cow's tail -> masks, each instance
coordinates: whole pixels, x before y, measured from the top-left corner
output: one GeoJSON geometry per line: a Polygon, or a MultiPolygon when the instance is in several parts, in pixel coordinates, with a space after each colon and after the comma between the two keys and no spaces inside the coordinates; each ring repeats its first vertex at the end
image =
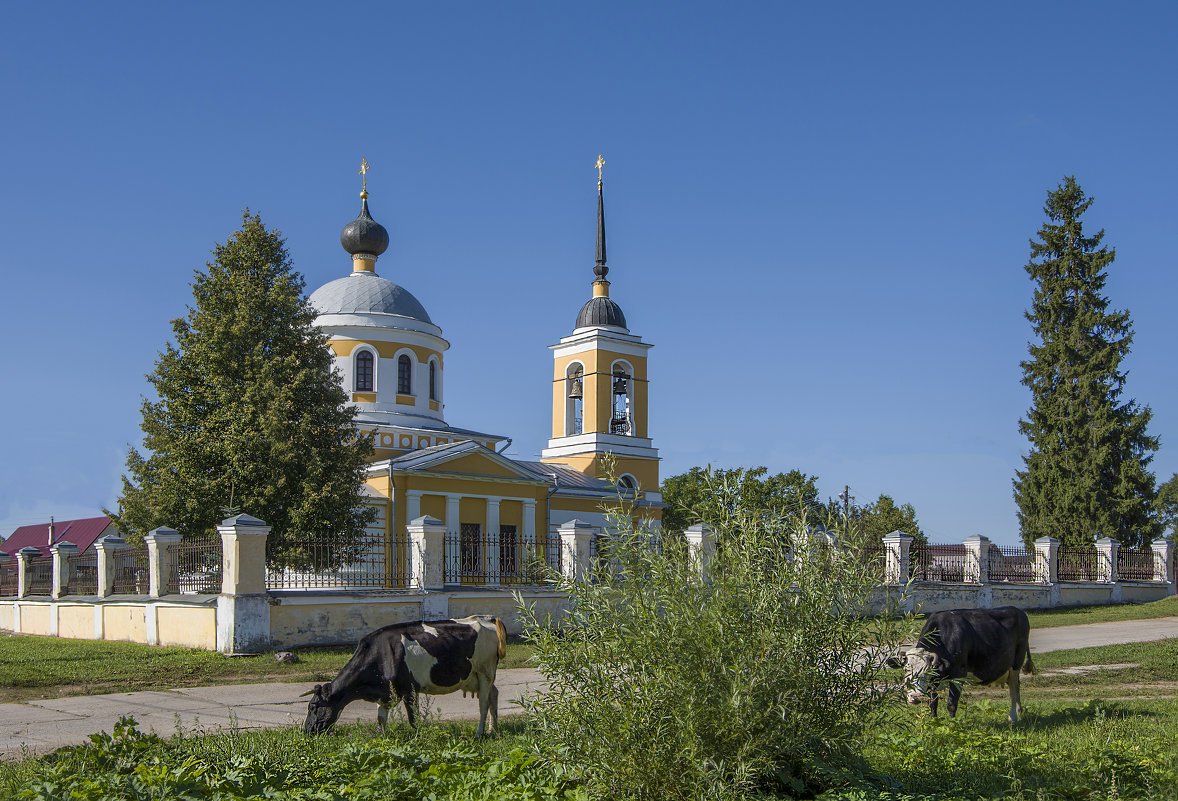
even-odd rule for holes
{"type": "Polygon", "coordinates": [[[1028,648],[1025,661],[1022,667],[1021,672],[1026,675],[1032,675],[1036,673],[1035,667],[1032,661],[1031,654],[1028,648]]]}
{"type": "Polygon", "coordinates": [[[496,627],[499,643],[497,653],[499,660],[506,656],[507,634],[503,622],[499,617],[495,617],[494,622],[496,627]]]}

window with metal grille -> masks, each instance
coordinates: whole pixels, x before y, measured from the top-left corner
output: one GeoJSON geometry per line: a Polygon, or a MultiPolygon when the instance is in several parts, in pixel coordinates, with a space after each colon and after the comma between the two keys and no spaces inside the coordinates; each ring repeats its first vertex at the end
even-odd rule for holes
{"type": "Polygon", "coordinates": [[[398,394],[411,394],[412,388],[411,380],[412,364],[409,356],[403,354],[398,359],[398,394]]]}
{"type": "Polygon", "coordinates": [[[373,392],[374,362],[372,353],[368,351],[362,351],[356,356],[355,379],[355,391],[360,392],[373,392]]]}
{"type": "Polygon", "coordinates": [[[499,572],[502,577],[517,577],[520,571],[519,559],[517,525],[500,525],[499,556],[500,561],[499,572]]]}
{"type": "Polygon", "coordinates": [[[473,580],[483,578],[481,540],[481,523],[461,523],[459,541],[459,566],[460,574],[463,580],[473,580]]]}
{"type": "Polygon", "coordinates": [[[429,398],[434,401],[438,400],[436,375],[437,369],[437,363],[432,361],[429,364],[429,398]]]}

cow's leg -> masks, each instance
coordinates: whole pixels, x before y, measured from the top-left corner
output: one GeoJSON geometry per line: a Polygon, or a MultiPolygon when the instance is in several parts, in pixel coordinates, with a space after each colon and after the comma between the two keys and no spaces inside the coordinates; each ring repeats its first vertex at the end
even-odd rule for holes
{"type": "Polygon", "coordinates": [[[1023,707],[1021,703],[1019,670],[1013,667],[1009,672],[1007,680],[1009,688],[1011,703],[1011,709],[1008,717],[1009,721],[1013,724],[1017,723],[1019,714],[1023,713],[1023,707]]]}
{"type": "Polygon", "coordinates": [[[948,682],[948,701],[947,703],[948,713],[951,718],[955,717],[961,692],[961,686],[960,681],[952,680],[948,682]]]}
{"type": "Polygon", "coordinates": [[[479,721],[478,727],[475,734],[476,738],[482,737],[485,732],[485,725],[491,700],[492,690],[494,686],[492,682],[484,675],[480,675],[478,679],[479,721]]]}
{"type": "Polygon", "coordinates": [[[389,701],[383,701],[379,702],[378,713],[377,712],[378,727],[383,731],[387,730],[387,723],[390,711],[391,700],[389,701]]]}
{"type": "Polygon", "coordinates": [[[498,705],[499,695],[498,690],[493,681],[490,686],[490,700],[489,704],[491,720],[491,724],[490,728],[493,732],[498,733],[498,705]]]}
{"type": "Polygon", "coordinates": [[[418,694],[416,687],[410,686],[403,694],[403,703],[405,708],[408,721],[411,726],[416,726],[416,718],[418,694]]]}
{"type": "Polygon", "coordinates": [[[939,690],[935,687],[931,689],[930,694],[929,707],[934,718],[937,717],[938,712],[939,690]]]}

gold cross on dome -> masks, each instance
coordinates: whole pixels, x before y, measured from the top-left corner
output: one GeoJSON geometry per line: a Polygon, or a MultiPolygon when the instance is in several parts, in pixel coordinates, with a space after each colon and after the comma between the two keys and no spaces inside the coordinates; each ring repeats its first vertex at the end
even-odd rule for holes
{"type": "Polygon", "coordinates": [[[599,154],[596,161],[595,165],[598,171],[599,175],[599,183],[602,179],[602,169],[606,162],[603,155],[599,154]]]}
{"type": "Polygon", "coordinates": [[[371,167],[363,156],[362,158],[361,166],[358,172],[362,177],[362,190],[366,191],[366,174],[371,167]]]}

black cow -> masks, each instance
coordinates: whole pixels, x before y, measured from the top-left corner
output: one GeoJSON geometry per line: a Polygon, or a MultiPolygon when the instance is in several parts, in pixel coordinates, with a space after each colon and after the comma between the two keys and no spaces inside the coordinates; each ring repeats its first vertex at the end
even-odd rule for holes
{"type": "Polygon", "coordinates": [[[460,690],[478,695],[480,712],[476,737],[481,737],[489,708],[492,730],[497,729],[498,695],[495,680],[498,662],[506,653],[506,632],[500,618],[479,615],[456,620],[422,621],[390,625],[371,632],[360,640],[352,657],[334,679],[303,694],[312,696],[304,726],[305,733],[321,733],[333,725],[346,705],[358,699],[379,703],[378,722],[382,728],[386,725],[389,709],[402,699],[410,724],[415,724],[417,693],[444,694],[460,690]]]}
{"type": "Polygon", "coordinates": [[[1034,669],[1029,649],[1029,619],[1023,610],[1008,606],[994,609],[960,609],[937,612],[929,616],[914,647],[888,660],[889,667],[904,667],[908,702],[913,705],[928,700],[933,715],[937,715],[938,689],[942,682],[949,681],[948,706],[950,718],[955,715],[961,691],[961,681],[970,674],[983,684],[1004,680],[1009,686],[1011,702],[1009,720],[1014,724],[1023,709],[1020,697],[1019,673],[1034,674],[1034,669]]]}

